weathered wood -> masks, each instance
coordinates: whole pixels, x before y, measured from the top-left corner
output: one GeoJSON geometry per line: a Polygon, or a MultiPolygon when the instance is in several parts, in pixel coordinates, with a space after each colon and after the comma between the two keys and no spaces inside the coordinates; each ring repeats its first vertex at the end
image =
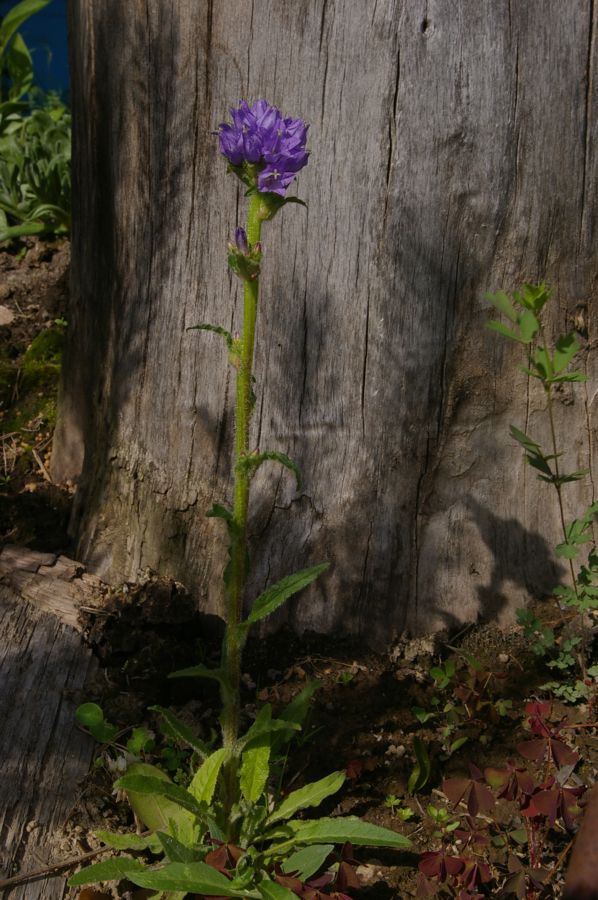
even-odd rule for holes
{"type": "MultiPolygon", "coordinates": [[[[5,582],[0,584],[0,732],[0,878],[37,870],[46,863],[57,862],[55,833],[64,823],[76,800],[81,781],[88,771],[95,742],[76,727],[74,714],[84,682],[97,668],[90,650],[83,645],[80,634],[69,624],[76,614],[77,593],[70,584],[58,578],[62,591],[70,600],[64,598],[58,605],[54,601],[58,592],[53,591],[48,602],[37,589],[35,602],[29,602],[5,582]],[[58,615],[47,612],[50,607],[57,609],[58,615]],[[41,595],[42,606],[34,605],[41,595]]],[[[66,874],[50,877],[6,890],[2,896],[8,900],[57,900],[65,895],[66,874]]],[[[48,555],[24,552],[21,558],[23,575],[28,564],[30,577],[53,581],[52,572],[39,574],[48,555]]],[[[19,556],[14,547],[0,557],[5,580],[9,557],[18,562],[19,556]]]]}
{"type": "Polygon", "coordinates": [[[98,577],[87,573],[83,565],[62,555],[43,553],[19,546],[7,545],[0,552],[0,583],[10,586],[23,600],[27,600],[39,609],[50,612],[63,623],[78,631],[82,630],[79,614],[80,607],[93,605],[105,587],[98,577]]]}
{"type": "MultiPolygon", "coordinates": [[[[386,642],[403,630],[420,631],[477,619],[506,618],[530,596],[550,590],[560,574],[549,548],[559,540],[559,522],[550,492],[536,480],[507,434],[511,421],[546,440],[541,391],[518,368],[521,355],[484,330],[483,291],[546,278],[557,290],[554,329],[580,328],[596,349],[598,250],[596,16],[594,0],[460,0],[314,0],[241,3],[71,0],[74,135],[73,278],[64,400],[53,465],[57,477],[82,473],[75,526],[82,556],[101,577],[133,579],[145,566],[173,576],[195,590],[205,611],[218,610],[224,550],[222,522],[203,516],[212,502],[225,499],[230,481],[231,391],[222,341],[184,329],[203,320],[238,329],[240,288],[227,276],[225,243],[244,207],[242,193],[220,159],[212,132],[238,97],[266,97],[289,113],[311,119],[311,161],[298,186],[310,210],[288,209],[264,229],[265,255],[257,357],[256,445],[295,457],[305,477],[305,491],[297,497],[288,478],[264,465],[254,486],[254,590],[298,567],[329,558],[332,570],[286,613],[297,628],[347,632],[386,642]]],[[[590,470],[587,480],[566,491],[569,514],[594,495],[598,354],[585,356],[588,384],[560,394],[557,425],[567,438],[565,465],[590,470]]]]}

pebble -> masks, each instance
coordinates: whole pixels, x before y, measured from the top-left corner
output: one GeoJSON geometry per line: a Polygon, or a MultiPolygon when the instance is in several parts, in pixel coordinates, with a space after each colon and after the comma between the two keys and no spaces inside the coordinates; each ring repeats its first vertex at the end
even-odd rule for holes
{"type": "Polygon", "coordinates": [[[388,755],[393,755],[399,758],[405,755],[406,749],[404,745],[400,745],[390,744],[385,752],[387,756],[388,755]]]}
{"type": "Polygon", "coordinates": [[[14,314],[12,310],[5,306],[0,306],[0,326],[5,326],[11,324],[14,319],[14,314]]]}

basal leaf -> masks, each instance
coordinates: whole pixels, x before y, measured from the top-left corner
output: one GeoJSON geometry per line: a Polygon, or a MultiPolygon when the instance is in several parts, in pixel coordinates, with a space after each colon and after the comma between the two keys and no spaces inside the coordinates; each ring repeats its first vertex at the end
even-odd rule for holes
{"type": "Polygon", "coordinates": [[[111,847],[118,850],[132,850],[141,851],[149,848],[153,853],[159,853],[161,845],[158,839],[154,834],[142,836],[134,833],[125,834],[100,830],[94,832],[96,837],[101,841],[111,847]]]}
{"type": "Polygon", "coordinates": [[[309,784],[289,794],[286,798],[270,815],[267,820],[268,825],[281,820],[288,819],[301,809],[318,806],[324,799],[336,793],[342,786],[346,778],[345,772],[339,771],[331,774],[315,782],[309,784]]]}
{"type": "Polygon", "coordinates": [[[267,617],[286,601],[290,597],[310,584],[329,567],[329,563],[324,563],[300,571],[284,578],[263,592],[255,601],[251,611],[246,621],[251,624],[267,617]]]}
{"type": "Polygon", "coordinates": [[[317,872],[323,865],[327,858],[334,849],[334,844],[315,844],[303,848],[296,851],[286,858],[282,864],[283,871],[291,875],[296,875],[301,881],[305,881],[317,872]]]}
{"type": "Polygon", "coordinates": [[[195,774],[189,786],[189,793],[200,803],[204,803],[209,806],[213,798],[220,770],[229,752],[224,748],[220,748],[207,757],[195,774]]]}
{"type": "Polygon", "coordinates": [[[145,868],[138,860],[127,857],[116,857],[94,864],[82,870],[69,878],[68,885],[74,887],[106,881],[114,881],[129,878],[134,874],[140,874],[145,872],[145,868]]]}
{"type": "Polygon", "coordinates": [[[189,847],[170,835],[160,831],[156,833],[155,838],[158,842],[165,855],[170,862],[180,862],[187,863],[200,861],[200,851],[189,847]]]}
{"type": "Polygon", "coordinates": [[[283,838],[282,842],[269,849],[268,856],[286,856],[291,849],[298,845],[320,844],[324,843],[341,844],[348,842],[356,845],[374,847],[387,847],[397,849],[405,849],[411,846],[409,839],[400,834],[364,821],[356,817],[340,817],[336,818],[324,818],[312,821],[292,820],[279,827],[264,838],[283,838]]]}
{"type": "Polygon", "coordinates": [[[127,876],[136,885],[158,891],[183,891],[220,897],[259,898],[259,894],[255,891],[238,889],[232,886],[230,880],[214,868],[201,861],[188,863],[172,862],[158,869],[137,871],[131,876],[127,876]]]}
{"type": "Polygon", "coordinates": [[[260,895],[263,900],[297,900],[297,894],[280,884],[270,880],[263,880],[258,886],[258,890],[260,895]]]}

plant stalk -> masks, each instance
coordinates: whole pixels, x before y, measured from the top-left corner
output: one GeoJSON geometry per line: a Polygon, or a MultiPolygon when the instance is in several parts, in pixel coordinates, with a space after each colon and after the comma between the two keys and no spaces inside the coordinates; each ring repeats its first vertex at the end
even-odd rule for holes
{"type": "MultiPolygon", "coordinates": [[[[553,408],[552,383],[544,384],[544,388],[546,397],[554,459],[554,470],[557,481],[554,485],[557,495],[560,518],[564,542],[567,542],[567,530],[565,520],[562,496],[562,487],[560,483],[559,456],[556,437],[553,408]]],[[[569,565],[573,589],[577,598],[579,597],[573,561],[569,559],[569,565]]],[[[539,321],[540,332],[544,347],[547,346],[543,325],[539,321]]],[[[546,352],[548,363],[550,370],[548,374],[551,378],[553,374],[548,352],[546,352]]]]}
{"type": "MultiPolygon", "coordinates": [[[[230,579],[227,593],[226,628],[224,642],[223,665],[227,686],[222,693],[222,721],[223,744],[231,753],[225,765],[225,807],[229,813],[237,795],[237,760],[232,752],[238,736],[240,712],[240,686],[242,643],[238,627],[242,618],[244,592],[247,575],[247,527],[250,479],[249,471],[240,464],[249,452],[249,432],[253,406],[253,365],[259,284],[259,276],[244,282],[243,326],[237,364],[235,420],[233,525],[234,534],[231,546],[230,579]]],[[[258,193],[251,197],[248,211],[246,232],[249,245],[253,246],[260,240],[261,226],[260,208],[261,202],[258,193]]]]}

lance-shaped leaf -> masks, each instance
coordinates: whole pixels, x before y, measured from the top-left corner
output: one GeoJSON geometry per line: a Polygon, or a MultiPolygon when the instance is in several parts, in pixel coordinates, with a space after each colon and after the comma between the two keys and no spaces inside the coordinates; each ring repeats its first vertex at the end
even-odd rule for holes
{"type": "Polygon", "coordinates": [[[78,872],[68,880],[68,886],[75,887],[107,881],[114,881],[126,878],[130,879],[133,874],[140,874],[146,871],[144,866],[137,860],[129,857],[117,857],[96,863],[78,872]]]}
{"type": "Polygon", "coordinates": [[[227,330],[220,326],[203,323],[198,325],[189,327],[185,330],[201,330],[215,333],[223,337],[226,343],[228,350],[232,352],[234,343],[232,335],[227,330]]]}
{"type": "Polygon", "coordinates": [[[0,23],[0,54],[2,54],[11,38],[18,30],[25,21],[34,14],[44,8],[48,4],[49,0],[21,0],[4,14],[0,23]]]}
{"type": "Polygon", "coordinates": [[[254,898],[260,898],[259,894],[254,890],[238,888],[225,876],[212,867],[200,861],[191,863],[173,862],[158,869],[139,871],[135,871],[132,876],[128,876],[133,883],[141,887],[149,888],[158,891],[185,891],[190,893],[221,897],[254,898]]]}
{"type": "Polygon", "coordinates": [[[213,669],[207,667],[201,664],[183,669],[168,674],[168,678],[195,677],[218,681],[224,687],[230,690],[230,687],[224,673],[221,669],[213,669]]]}
{"type": "Polygon", "coordinates": [[[300,571],[284,578],[263,592],[255,601],[246,622],[252,624],[270,615],[290,597],[307,586],[312,582],[330,566],[327,562],[300,571]]]}
{"type": "MultiPolygon", "coordinates": [[[[161,727],[164,734],[169,737],[174,738],[186,744],[198,753],[202,759],[209,755],[209,749],[205,743],[200,738],[196,736],[192,729],[184,722],[167,709],[157,705],[148,708],[160,715],[164,721],[161,727]]],[[[173,673],[168,677],[175,677],[179,673],[173,673]]]]}
{"type": "Polygon", "coordinates": [[[323,818],[313,821],[291,820],[268,834],[264,835],[264,839],[281,839],[281,843],[272,846],[267,852],[268,857],[287,855],[289,851],[298,845],[320,844],[324,843],[341,844],[348,842],[356,845],[374,847],[386,847],[396,849],[405,849],[411,846],[409,839],[400,834],[364,821],[356,817],[323,818]]]}
{"type": "Polygon", "coordinates": [[[291,471],[295,475],[297,491],[301,490],[301,475],[298,467],[294,461],[289,458],[286,454],[276,451],[266,451],[260,452],[256,452],[248,454],[240,459],[237,464],[237,470],[246,473],[252,478],[262,464],[267,461],[277,461],[291,471]]]}
{"type": "Polygon", "coordinates": [[[278,821],[288,819],[301,809],[318,806],[325,799],[339,791],[347,777],[343,771],[337,771],[315,782],[311,783],[289,794],[285,799],[270,815],[267,820],[267,826],[278,821]]]}
{"type": "Polygon", "coordinates": [[[252,727],[259,736],[252,738],[252,728],[247,735],[248,741],[242,759],[239,776],[242,795],[249,802],[256,802],[262,794],[266,785],[269,773],[269,761],[270,757],[272,732],[270,728],[271,722],[271,706],[267,703],[260,711],[252,727]]]}
{"type": "Polygon", "coordinates": [[[425,786],[429,779],[431,774],[431,762],[429,754],[425,745],[416,735],[413,739],[413,747],[416,763],[412,771],[408,781],[408,792],[414,793],[420,790],[425,786]]]}
{"type": "Polygon", "coordinates": [[[334,844],[325,844],[321,845],[315,844],[300,849],[290,855],[282,864],[282,868],[285,873],[296,875],[301,881],[305,881],[317,872],[324,864],[329,855],[334,851],[334,844]]]}
{"type": "Polygon", "coordinates": [[[130,777],[147,778],[143,791],[136,791],[132,788],[127,789],[128,800],[138,818],[145,826],[153,831],[160,830],[169,832],[186,843],[191,844],[197,840],[199,830],[196,815],[186,809],[178,802],[166,796],[163,791],[165,784],[179,790],[184,790],[173,784],[167,774],[155,766],[140,762],[135,762],[128,767],[126,775],[130,777]],[[158,790],[151,792],[151,782],[158,782],[158,790]]]}
{"type": "MultiPolygon", "coordinates": [[[[136,812],[134,801],[136,795],[155,797],[163,797],[195,816],[203,815],[203,810],[193,795],[180,786],[167,779],[154,775],[128,774],[114,782],[114,787],[127,792],[131,805],[136,812]]],[[[168,824],[168,819],[164,820],[163,815],[161,828],[168,824]]],[[[129,766],[128,772],[134,770],[138,763],[129,766]]],[[[154,827],[140,816],[148,827],[154,827]]]]}
{"type": "Polygon", "coordinates": [[[209,806],[213,798],[220,770],[228,755],[228,750],[224,748],[220,748],[210,755],[202,764],[195,774],[189,786],[189,793],[200,803],[204,803],[209,806]]]}
{"type": "Polygon", "coordinates": [[[94,832],[96,837],[101,841],[111,847],[118,850],[131,850],[140,851],[148,849],[154,853],[160,853],[161,845],[156,835],[152,834],[146,835],[139,835],[134,833],[124,834],[100,830],[94,832]]]}
{"type": "Polygon", "coordinates": [[[286,887],[276,882],[268,880],[263,880],[258,886],[258,890],[262,900],[297,900],[297,894],[286,887]]]}
{"type": "Polygon", "coordinates": [[[165,855],[170,862],[180,862],[187,863],[201,861],[201,851],[187,846],[175,838],[163,832],[158,831],[155,836],[155,839],[159,844],[165,855]]]}

